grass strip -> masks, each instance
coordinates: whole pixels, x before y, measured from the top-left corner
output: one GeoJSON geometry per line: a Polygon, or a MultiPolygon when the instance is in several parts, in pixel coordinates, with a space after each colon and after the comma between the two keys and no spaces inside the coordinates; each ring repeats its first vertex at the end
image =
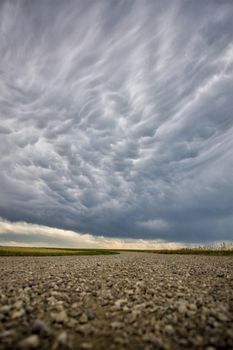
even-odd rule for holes
{"type": "Polygon", "coordinates": [[[119,254],[118,252],[106,249],[84,249],[62,248],[57,248],[35,247],[18,247],[4,246],[0,246],[0,256],[54,256],[87,255],[106,255],[119,254]]]}

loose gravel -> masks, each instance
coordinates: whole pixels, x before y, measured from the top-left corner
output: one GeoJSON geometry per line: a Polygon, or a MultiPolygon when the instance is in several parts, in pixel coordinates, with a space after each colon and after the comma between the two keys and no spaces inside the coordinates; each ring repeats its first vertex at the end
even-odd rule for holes
{"type": "Polygon", "coordinates": [[[113,256],[21,257],[0,257],[0,349],[17,349],[21,350],[34,349],[78,349],[82,350],[103,349],[203,349],[207,350],[220,349],[233,349],[233,257],[160,255],[141,253],[122,253],[113,256]]]}

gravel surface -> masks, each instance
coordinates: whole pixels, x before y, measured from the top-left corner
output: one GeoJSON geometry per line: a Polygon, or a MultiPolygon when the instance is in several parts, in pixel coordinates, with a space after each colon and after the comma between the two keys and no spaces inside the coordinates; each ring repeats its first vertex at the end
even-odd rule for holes
{"type": "Polygon", "coordinates": [[[138,253],[123,253],[113,256],[25,257],[0,257],[0,349],[87,349],[204,349],[208,350],[219,349],[233,349],[233,257],[161,255],[138,253]]]}

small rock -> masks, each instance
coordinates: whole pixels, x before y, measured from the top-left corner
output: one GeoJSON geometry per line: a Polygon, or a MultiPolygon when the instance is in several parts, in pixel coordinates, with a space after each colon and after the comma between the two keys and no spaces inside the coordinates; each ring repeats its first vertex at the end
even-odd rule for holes
{"type": "Polygon", "coordinates": [[[35,321],[32,327],[32,332],[35,333],[42,335],[48,335],[50,333],[50,329],[46,324],[44,321],[38,319],[38,320],[35,321]]]}
{"type": "MultiPolygon", "coordinates": [[[[96,289],[101,289],[101,282],[97,281],[95,284],[96,289]]],[[[100,265],[99,264],[99,266],[100,266],[100,265]]]]}
{"type": "Polygon", "coordinates": [[[201,335],[197,335],[193,340],[194,344],[198,347],[201,347],[202,343],[203,345],[203,340],[204,340],[202,336],[201,335]]]}
{"type": "Polygon", "coordinates": [[[68,319],[67,314],[65,310],[63,310],[58,313],[51,313],[51,316],[54,321],[58,323],[63,323],[67,321],[68,319]]]}
{"type": "Polygon", "coordinates": [[[115,343],[123,345],[128,343],[128,340],[120,336],[116,336],[118,337],[114,337],[114,341],[115,343]]]}
{"type": "Polygon", "coordinates": [[[18,310],[22,309],[23,307],[23,302],[24,301],[20,300],[18,301],[14,304],[14,308],[18,310]]]}
{"type": "Polygon", "coordinates": [[[125,304],[122,308],[123,311],[128,313],[130,310],[130,308],[126,305],[125,304]]]}
{"type": "Polygon", "coordinates": [[[222,313],[218,313],[217,316],[218,320],[223,322],[227,322],[228,321],[228,317],[224,314],[222,313]]]}
{"type": "Polygon", "coordinates": [[[25,314],[25,310],[23,309],[18,310],[14,311],[11,317],[12,319],[16,319],[21,317],[25,314]]]}
{"type": "Polygon", "coordinates": [[[226,332],[227,336],[233,339],[233,329],[228,329],[226,332]]]}
{"type": "Polygon", "coordinates": [[[34,310],[32,306],[28,305],[25,307],[25,312],[28,314],[32,313],[34,310]]]}
{"type": "Polygon", "coordinates": [[[77,320],[75,318],[71,317],[70,316],[69,320],[66,325],[68,326],[66,327],[73,328],[77,325],[77,320]]]}
{"type": "Polygon", "coordinates": [[[113,284],[111,281],[108,281],[107,283],[107,287],[112,288],[113,284]]]}
{"type": "Polygon", "coordinates": [[[4,314],[9,314],[12,308],[12,306],[10,305],[5,305],[0,308],[0,312],[4,314]]]}
{"type": "Polygon", "coordinates": [[[67,346],[68,344],[68,336],[66,331],[63,331],[62,334],[61,332],[57,338],[58,343],[63,346],[67,346]]]}
{"type": "Polygon", "coordinates": [[[84,324],[88,322],[88,316],[84,313],[83,313],[80,318],[79,321],[81,324],[84,324]]]}
{"type": "Polygon", "coordinates": [[[89,350],[93,349],[93,345],[91,343],[87,342],[83,342],[83,344],[82,342],[80,346],[82,350],[89,350]]]}
{"type": "Polygon", "coordinates": [[[123,299],[118,299],[114,304],[117,310],[120,310],[125,303],[127,303],[127,300],[123,299]]]}
{"type": "Polygon", "coordinates": [[[75,303],[72,303],[71,306],[72,309],[75,309],[79,307],[79,305],[76,301],[75,303]]]}
{"type": "Polygon", "coordinates": [[[69,296],[65,294],[63,294],[63,299],[66,303],[70,304],[71,300],[69,296]]]}
{"type": "Polygon", "coordinates": [[[185,347],[186,348],[187,348],[188,342],[188,340],[184,338],[179,338],[181,339],[178,339],[179,344],[185,347]]]}
{"type": "Polygon", "coordinates": [[[194,303],[190,303],[188,306],[189,310],[194,311],[198,310],[197,309],[197,307],[194,303]]]}
{"type": "Polygon", "coordinates": [[[173,297],[173,294],[168,292],[167,294],[166,292],[166,297],[169,298],[169,299],[173,297]]]}
{"type": "Polygon", "coordinates": [[[89,335],[93,334],[94,331],[91,325],[89,324],[83,324],[85,325],[80,325],[76,328],[77,332],[78,332],[85,336],[89,336],[89,335]]]}
{"type": "Polygon", "coordinates": [[[164,329],[165,333],[169,335],[173,335],[175,332],[175,331],[172,325],[166,325],[164,329]]]}
{"type": "Polygon", "coordinates": [[[121,322],[115,321],[110,324],[111,326],[111,328],[115,329],[113,330],[119,329],[123,327],[123,324],[121,322]]]}
{"type": "Polygon", "coordinates": [[[132,313],[128,315],[127,320],[128,323],[131,324],[135,322],[137,318],[137,313],[133,312],[132,313]]]}
{"type": "Polygon", "coordinates": [[[157,345],[156,342],[157,344],[157,341],[156,336],[152,333],[147,333],[143,335],[142,338],[143,341],[146,342],[150,343],[157,345]]]}
{"type": "Polygon", "coordinates": [[[216,276],[221,278],[225,276],[224,272],[220,271],[218,272],[217,272],[216,276]]]}
{"type": "Polygon", "coordinates": [[[101,306],[107,306],[109,303],[110,302],[106,299],[102,299],[101,304],[101,306]]]}
{"type": "Polygon", "coordinates": [[[7,331],[2,331],[4,332],[0,333],[0,338],[6,338],[15,336],[16,334],[14,330],[5,330],[7,331]]]}
{"type": "Polygon", "coordinates": [[[19,342],[19,348],[24,349],[34,349],[38,348],[40,344],[40,340],[38,336],[36,335],[32,335],[28,337],[19,342]]]}
{"type": "Polygon", "coordinates": [[[179,313],[185,314],[184,313],[186,312],[187,308],[186,309],[186,304],[182,302],[182,303],[179,304],[178,309],[179,313]]]}
{"type": "Polygon", "coordinates": [[[88,320],[93,320],[95,317],[94,311],[92,309],[88,309],[86,313],[88,320]]]}
{"type": "Polygon", "coordinates": [[[144,281],[138,281],[136,284],[136,288],[144,289],[145,288],[145,284],[144,281]]]}

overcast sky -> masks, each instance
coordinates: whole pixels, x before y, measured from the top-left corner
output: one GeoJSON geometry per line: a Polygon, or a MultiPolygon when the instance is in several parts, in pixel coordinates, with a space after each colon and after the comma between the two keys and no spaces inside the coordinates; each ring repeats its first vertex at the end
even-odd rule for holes
{"type": "Polygon", "coordinates": [[[232,240],[233,234],[233,1],[159,0],[123,0],[69,1],[49,0],[7,1],[1,0],[0,6],[0,242],[42,243],[65,245],[71,234],[86,242],[82,233],[88,233],[92,240],[120,241],[145,242],[203,243],[232,240]],[[48,228],[54,228],[52,239],[48,228]],[[43,226],[42,233],[34,230],[43,226]]]}

